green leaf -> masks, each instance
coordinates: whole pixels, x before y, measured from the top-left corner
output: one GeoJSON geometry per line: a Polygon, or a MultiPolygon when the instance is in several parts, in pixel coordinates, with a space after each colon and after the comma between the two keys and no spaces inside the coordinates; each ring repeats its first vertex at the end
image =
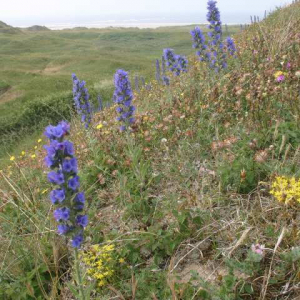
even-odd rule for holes
{"type": "Polygon", "coordinates": [[[68,288],[69,288],[72,293],[76,298],[76,299],[80,299],[80,295],[78,290],[77,292],[77,288],[72,285],[71,283],[67,283],[68,288]]]}

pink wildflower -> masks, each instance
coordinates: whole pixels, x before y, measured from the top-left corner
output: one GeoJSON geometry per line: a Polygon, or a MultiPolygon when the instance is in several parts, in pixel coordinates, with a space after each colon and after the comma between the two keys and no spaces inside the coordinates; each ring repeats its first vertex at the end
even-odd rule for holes
{"type": "Polygon", "coordinates": [[[283,75],[279,75],[276,79],[277,82],[283,82],[285,80],[285,76],[283,75]]]}
{"type": "Polygon", "coordinates": [[[256,244],[257,245],[252,244],[251,249],[254,253],[261,255],[263,255],[264,247],[264,245],[256,244]]]}

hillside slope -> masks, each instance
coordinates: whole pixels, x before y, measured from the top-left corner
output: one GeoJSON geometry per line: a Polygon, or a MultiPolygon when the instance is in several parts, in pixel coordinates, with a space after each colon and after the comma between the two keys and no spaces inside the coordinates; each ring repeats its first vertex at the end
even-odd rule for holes
{"type": "Polygon", "coordinates": [[[7,34],[17,34],[21,33],[21,30],[18,29],[6,24],[7,23],[5,23],[1,21],[0,22],[0,33],[7,34]]]}
{"type": "MultiPolygon", "coordinates": [[[[217,73],[195,56],[189,56],[189,71],[179,76],[169,74],[171,85],[167,86],[151,81],[151,87],[135,94],[136,120],[132,132],[120,132],[115,105],[95,114],[89,129],[85,129],[76,115],[72,120],[69,139],[75,144],[82,191],[86,191],[89,225],[85,231],[86,241],[80,253],[80,269],[83,275],[85,291],[91,290],[91,299],[170,299],[174,300],[209,299],[233,300],[238,299],[278,299],[295,300],[300,298],[300,237],[299,233],[300,171],[299,91],[300,83],[300,2],[277,10],[260,23],[255,23],[234,37],[238,52],[228,60],[228,68],[217,73]]],[[[65,240],[54,233],[55,225],[49,213],[52,208],[47,194],[50,190],[43,161],[45,155],[39,139],[34,148],[10,157],[11,164],[1,174],[2,216],[1,238],[2,260],[5,267],[0,284],[0,295],[12,299],[21,291],[29,297],[51,297],[59,299],[72,299],[72,283],[76,280],[73,252],[65,246],[65,240]]]]}

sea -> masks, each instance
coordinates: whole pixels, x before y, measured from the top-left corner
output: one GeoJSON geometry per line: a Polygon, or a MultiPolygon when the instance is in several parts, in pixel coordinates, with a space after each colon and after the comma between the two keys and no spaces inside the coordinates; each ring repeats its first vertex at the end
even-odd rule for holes
{"type": "MultiPolygon", "coordinates": [[[[142,29],[147,28],[155,28],[167,26],[181,26],[199,24],[206,24],[205,14],[194,14],[175,16],[170,17],[168,16],[162,16],[147,18],[137,18],[133,17],[129,18],[120,18],[119,16],[115,18],[99,17],[95,16],[88,18],[77,17],[77,18],[52,19],[46,20],[48,19],[27,20],[19,21],[11,25],[19,27],[27,27],[35,25],[40,25],[48,27],[49,29],[56,30],[70,29],[78,27],[95,28],[108,28],[106,27],[128,28],[133,27],[142,29]]],[[[246,14],[223,14],[222,17],[223,24],[231,25],[242,24],[246,24],[250,23],[250,15],[246,14]]]]}

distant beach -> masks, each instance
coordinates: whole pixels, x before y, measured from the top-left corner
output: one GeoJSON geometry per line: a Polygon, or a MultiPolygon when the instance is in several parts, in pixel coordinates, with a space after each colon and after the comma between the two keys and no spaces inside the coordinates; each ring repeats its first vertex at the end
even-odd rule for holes
{"type": "Polygon", "coordinates": [[[185,26],[194,24],[196,23],[154,23],[122,22],[98,22],[100,23],[82,24],[71,24],[73,23],[58,24],[44,25],[48,28],[52,30],[57,30],[70,29],[78,27],[95,28],[107,28],[111,27],[120,28],[120,27],[124,28],[128,28],[133,27],[143,29],[148,28],[153,29],[161,27],[178,26],[185,26]]]}

